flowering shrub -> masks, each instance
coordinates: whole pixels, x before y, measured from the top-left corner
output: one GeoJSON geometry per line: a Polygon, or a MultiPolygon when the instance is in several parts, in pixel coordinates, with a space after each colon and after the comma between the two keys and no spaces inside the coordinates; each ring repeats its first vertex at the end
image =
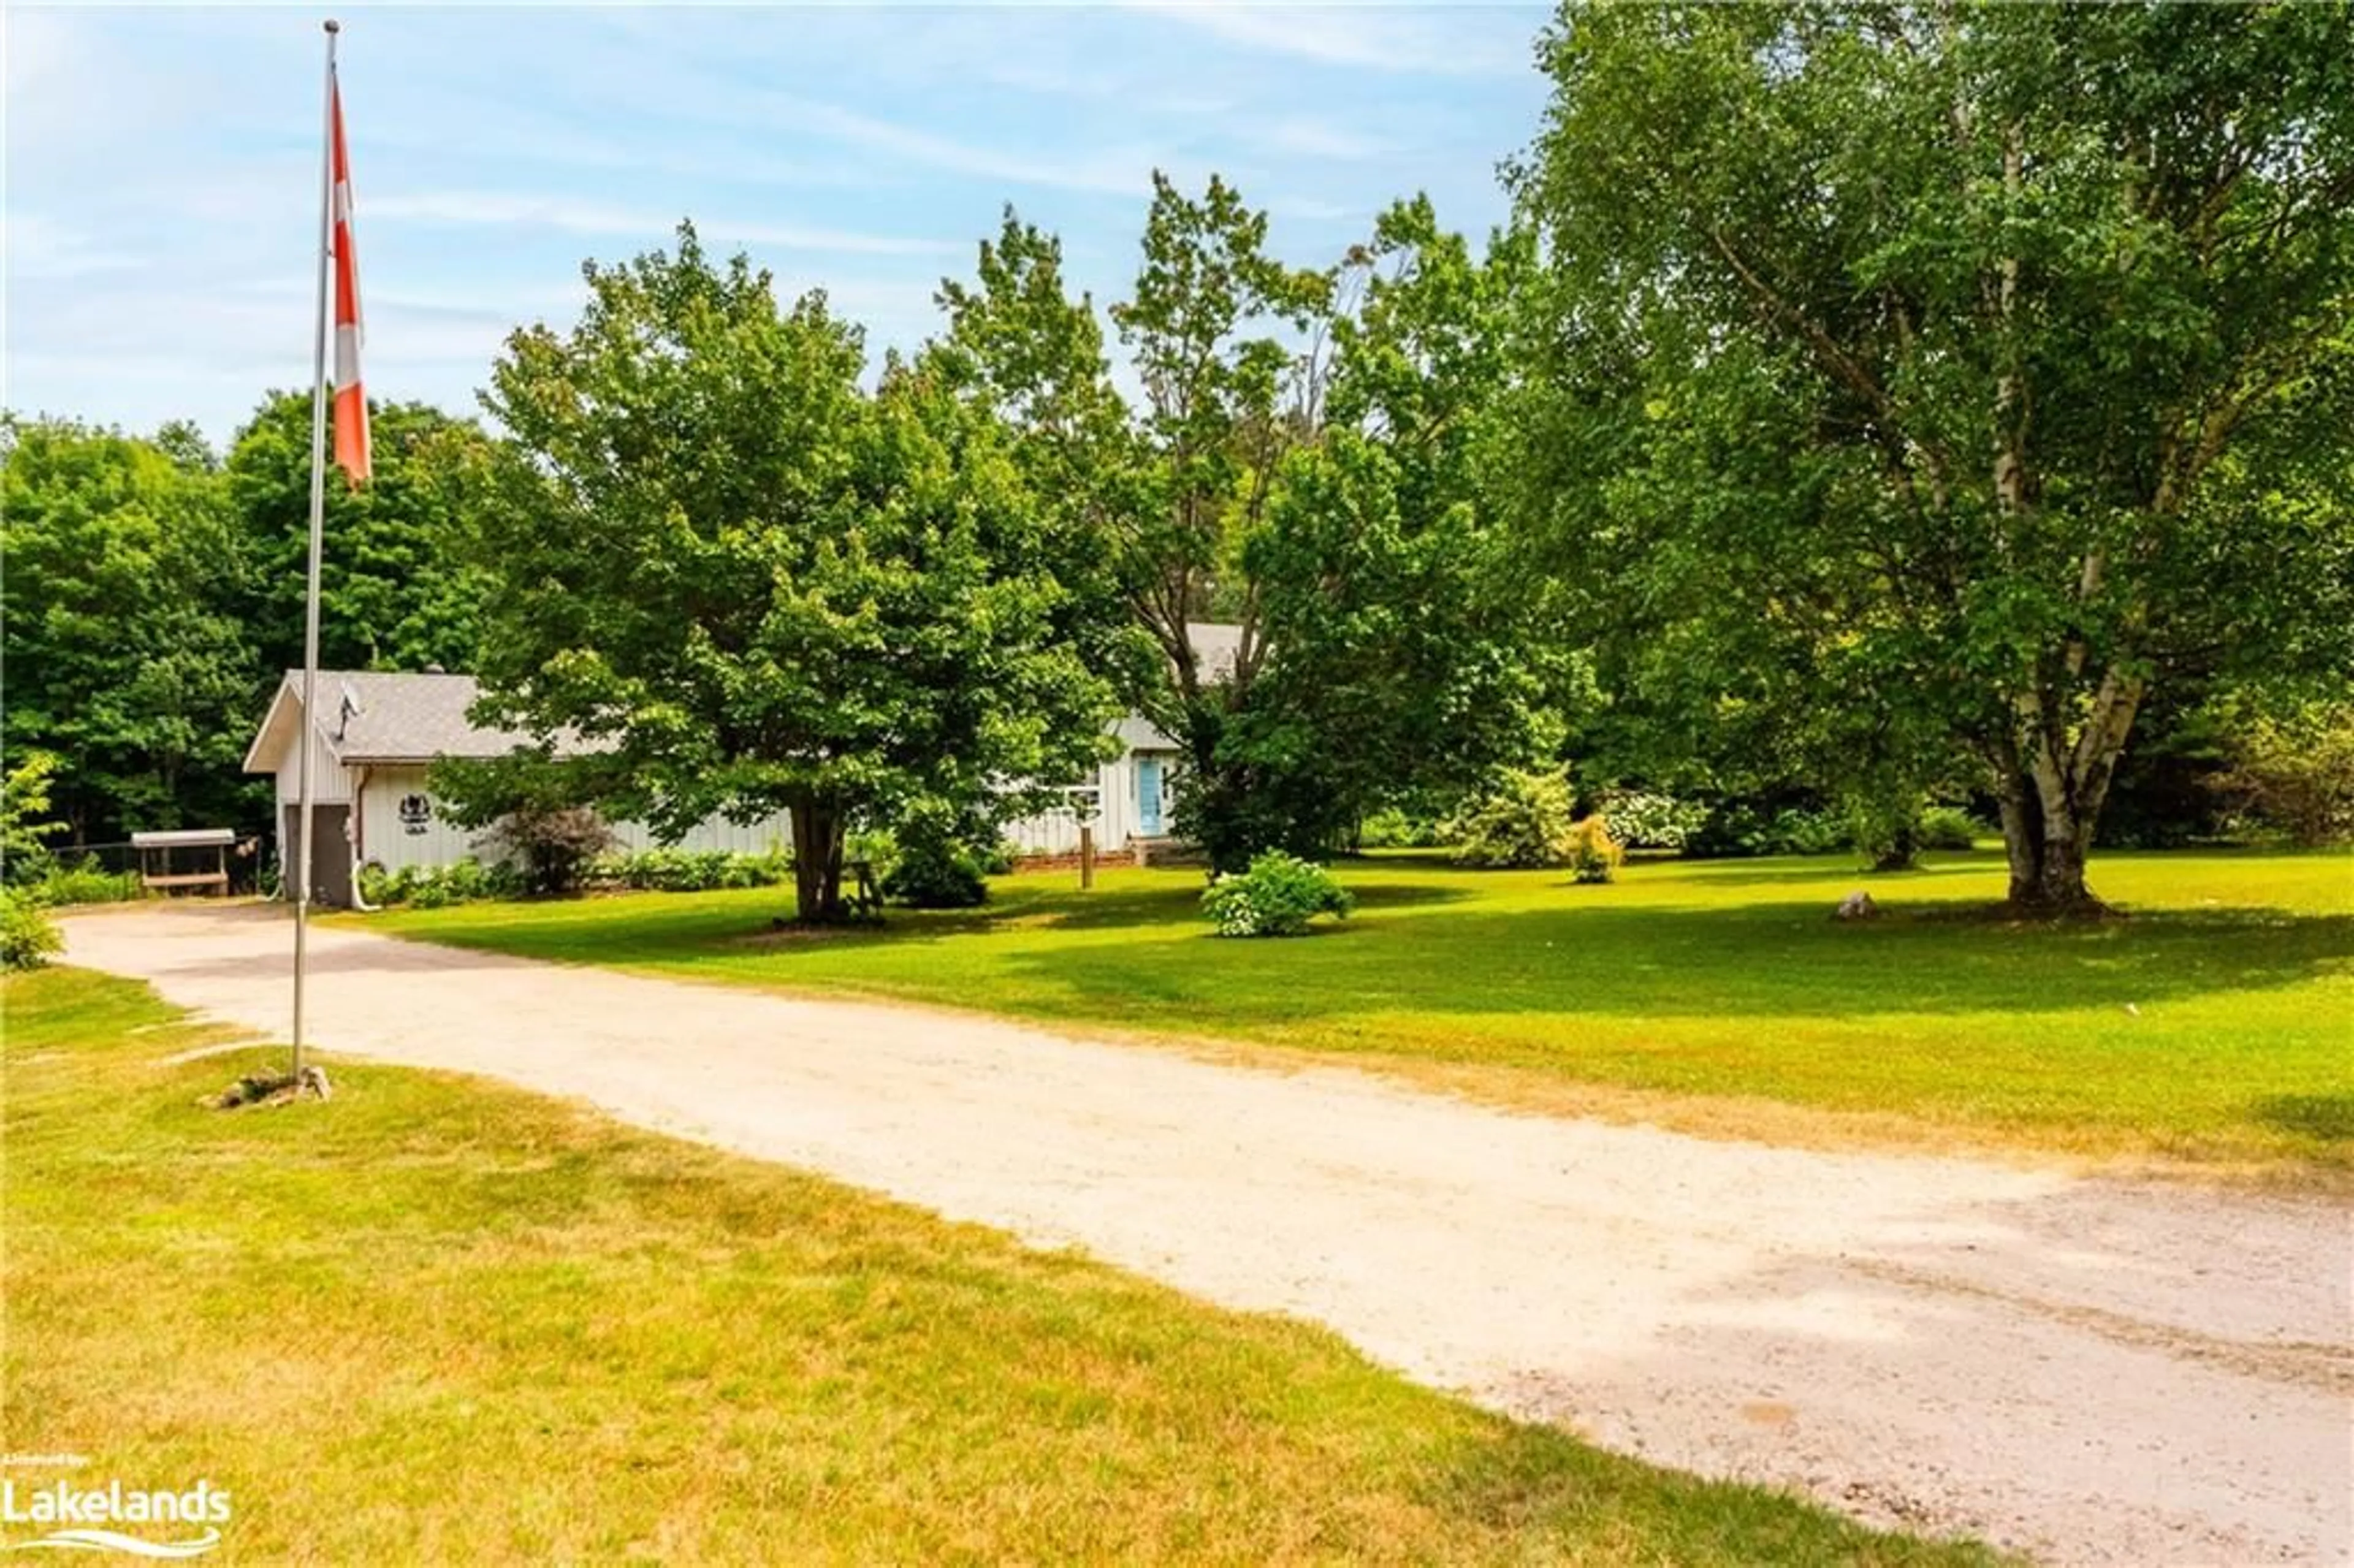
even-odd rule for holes
{"type": "Polygon", "coordinates": [[[1246,872],[1217,876],[1202,896],[1204,909],[1221,937],[1273,937],[1303,935],[1315,916],[1327,913],[1344,918],[1353,907],[1353,897],[1323,868],[1280,851],[1267,851],[1255,857],[1246,872]]]}
{"type": "Polygon", "coordinates": [[[1656,792],[1633,791],[1608,795],[1602,802],[1612,835],[1626,848],[1682,851],[1692,835],[1704,824],[1709,815],[1708,807],[1656,792]]]}
{"type": "Polygon", "coordinates": [[[1575,883],[1600,884],[1611,882],[1625,855],[1621,846],[1613,837],[1604,818],[1597,812],[1580,821],[1572,828],[1567,840],[1568,860],[1575,883]]]}
{"type": "Polygon", "coordinates": [[[1489,868],[1533,868],[1558,865],[1566,861],[1574,798],[1563,773],[1505,770],[1482,792],[1467,799],[1441,832],[1453,847],[1451,858],[1458,864],[1489,868]]]}

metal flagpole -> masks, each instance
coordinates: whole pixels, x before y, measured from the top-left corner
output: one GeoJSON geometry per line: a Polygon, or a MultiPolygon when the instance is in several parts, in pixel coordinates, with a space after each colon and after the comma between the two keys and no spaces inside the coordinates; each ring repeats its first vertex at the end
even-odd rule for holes
{"type": "Polygon", "coordinates": [[[303,1066],[307,916],[312,895],[314,812],[313,754],[317,729],[315,698],[319,656],[327,397],[326,365],[330,279],[333,240],[333,149],[337,21],[325,20],[326,53],[323,118],[323,136],[307,574],[299,755],[292,1046],[293,1076],[299,1083],[303,1066]]]}

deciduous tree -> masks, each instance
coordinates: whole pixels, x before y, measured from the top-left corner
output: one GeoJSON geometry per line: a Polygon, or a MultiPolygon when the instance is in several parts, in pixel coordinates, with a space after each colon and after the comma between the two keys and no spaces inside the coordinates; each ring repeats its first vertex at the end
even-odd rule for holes
{"type": "Polygon", "coordinates": [[[1038,803],[1031,785],[1074,776],[1099,747],[1113,697],[1062,631],[1069,590],[1057,575],[1056,538],[1023,483],[994,417],[929,355],[885,365],[875,392],[862,391],[862,338],[814,293],[780,311],[767,273],[707,260],[690,226],[673,251],[585,270],[592,299],[571,331],[520,330],[494,366],[483,404],[508,434],[472,478],[478,558],[493,581],[482,641],[483,716],[535,733],[560,759],[576,798],[675,832],[713,813],[791,813],[801,918],[839,920],[844,830],[936,803],[1011,813],[1038,803]]]}
{"type": "Polygon", "coordinates": [[[1720,715],[1838,715],[1829,733],[1883,732],[1902,768],[1936,770],[1965,752],[2000,802],[2015,906],[2061,914],[2094,906],[2084,870],[2105,797],[2145,700],[2158,682],[2285,661],[2343,672],[2354,660],[2345,616],[2354,366],[2354,13],[2342,6],[2010,5],[1678,6],[1570,5],[1544,47],[1557,90],[1543,132],[1515,175],[1521,205],[1547,244],[1545,285],[1532,291],[1520,466],[1532,533],[1590,584],[1588,627],[1636,688],[1673,696],[1697,725],[1720,715]]]}

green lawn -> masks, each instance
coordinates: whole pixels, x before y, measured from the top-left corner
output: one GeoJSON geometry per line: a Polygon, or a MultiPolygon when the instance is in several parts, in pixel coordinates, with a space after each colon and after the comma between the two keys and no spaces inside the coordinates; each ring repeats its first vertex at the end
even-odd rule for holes
{"type": "Polygon", "coordinates": [[[85,1471],[11,1470],[18,1483],[226,1488],[235,1509],[218,1560],[270,1563],[1150,1562],[1987,1563],[1983,1551],[1877,1535],[1778,1495],[1672,1476],[1410,1386],[1312,1328],[1219,1311],[1072,1255],[1047,1255],[795,1172],[620,1128],[569,1106],[474,1081],[361,1065],[339,1065],[332,1103],[218,1113],[198,1097],[280,1056],[248,1048],[173,1062],[219,1037],[179,1020],[143,986],[66,969],[5,981],[6,1329],[0,1451],[89,1455],[85,1471]]]}
{"type": "Polygon", "coordinates": [[[1560,874],[1460,872],[1427,860],[1385,858],[1341,867],[1362,906],[1346,927],[1292,942],[1216,940],[1196,915],[1199,873],[1114,871],[1085,896],[1070,873],[1004,878],[986,912],[895,915],[885,931],[767,939],[768,919],[790,906],[786,890],[479,906],[374,916],[377,928],[457,944],[788,990],[862,994],[1342,1054],[1500,1097],[1772,1136],[1999,1143],[2340,1179],[2354,1171],[2354,855],[2207,852],[2099,856],[2094,884],[2130,917],[2073,928],[2006,924],[1979,917],[2003,890],[1999,856],[1952,856],[1918,874],[1869,877],[1839,858],[1633,864],[1610,886],[1571,886],[1560,874]],[[1840,895],[1866,885],[1892,914],[1864,926],[1828,918],[1840,895]]]}

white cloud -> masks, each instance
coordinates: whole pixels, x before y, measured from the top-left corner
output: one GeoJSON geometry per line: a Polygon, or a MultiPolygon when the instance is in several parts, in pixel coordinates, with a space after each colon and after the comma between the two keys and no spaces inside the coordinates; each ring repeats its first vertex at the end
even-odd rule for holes
{"type": "Polygon", "coordinates": [[[1506,74],[1528,69],[1527,43],[1543,12],[1534,7],[1462,6],[1432,15],[1364,5],[1235,5],[1207,0],[1134,0],[1135,8],[1188,25],[1234,44],[1323,64],[1396,72],[1455,75],[1506,74]],[[1514,32],[1500,32],[1494,22],[1508,15],[1514,32]]]}
{"type": "MultiPolygon", "coordinates": [[[[401,222],[453,226],[529,226],[583,235],[664,236],[674,230],[679,217],[568,196],[454,190],[380,196],[366,202],[359,210],[364,223],[401,222]]],[[[797,250],[887,256],[960,255],[967,247],[942,240],[698,217],[697,228],[733,241],[797,250]]]]}

